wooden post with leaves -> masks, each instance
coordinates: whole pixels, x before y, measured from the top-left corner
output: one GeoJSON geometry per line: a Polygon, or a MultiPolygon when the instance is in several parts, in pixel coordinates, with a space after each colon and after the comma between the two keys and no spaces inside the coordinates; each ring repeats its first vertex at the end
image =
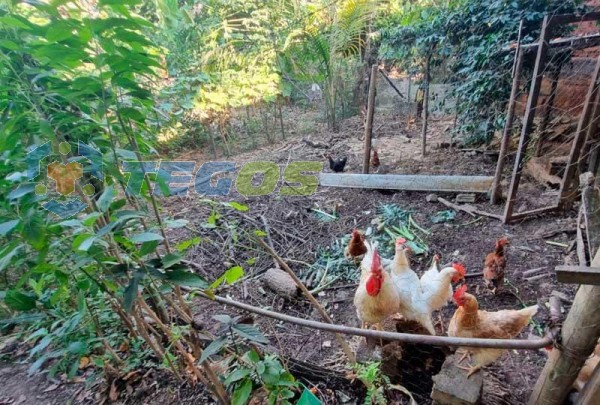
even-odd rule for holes
{"type": "Polygon", "coordinates": [[[367,113],[365,127],[365,142],[364,151],[363,170],[363,174],[368,174],[369,172],[371,149],[371,145],[375,104],[376,83],[378,70],[378,65],[374,64],[371,68],[367,106],[367,113]]]}
{"type": "Polygon", "coordinates": [[[426,60],[425,66],[423,83],[424,87],[423,92],[423,101],[422,124],[422,155],[425,156],[426,154],[426,137],[428,125],[429,109],[429,96],[430,76],[431,54],[429,54],[426,60]]]}
{"type": "MultiPolygon", "coordinates": [[[[600,332],[600,286],[580,285],[571,308],[563,325],[561,333],[562,340],[560,346],[551,351],[549,358],[534,388],[529,400],[529,405],[558,405],[564,402],[587,357],[594,351],[600,332]]],[[[600,267],[600,249],[592,262],[592,267],[600,267]]]]}

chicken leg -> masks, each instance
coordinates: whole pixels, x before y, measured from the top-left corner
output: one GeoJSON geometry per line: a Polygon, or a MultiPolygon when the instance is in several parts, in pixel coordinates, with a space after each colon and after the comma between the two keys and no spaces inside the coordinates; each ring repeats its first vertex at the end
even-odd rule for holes
{"type": "Polygon", "coordinates": [[[463,352],[462,356],[461,357],[457,362],[456,364],[458,365],[460,364],[467,358],[469,363],[471,363],[471,354],[469,350],[467,349],[460,349],[456,351],[457,355],[459,352],[463,352]]]}
{"type": "Polygon", "coordinates": [[[444,335],[445,333],[445,331],[443,319],[441,311],[439,313],[438,311],[439,323],[441,330],[441,334],[444,335]]]}
{"type": "Polygon", "coordinates": [[[479,371],[484,367],[478,364],[474,366],[463,366],[457,365],[456,367],[460,369],[468,371],[467,372],[467,379],[474,374],[479,371]]]}

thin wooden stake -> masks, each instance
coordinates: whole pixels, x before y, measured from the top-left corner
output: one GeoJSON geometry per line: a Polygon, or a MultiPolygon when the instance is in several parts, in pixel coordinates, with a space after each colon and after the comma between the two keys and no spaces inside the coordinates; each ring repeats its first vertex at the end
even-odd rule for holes
{"type": "Polygon", "coordinates": [[[379,69],[379,71],[384,78],[401,98],[406,99],[406,98],[400,91],[392,81],[387,75],[383,69],[379,69]]]}
{"type": "Polygon", "coordinates": [[[271,311],[241,302],[218,296],[209,296],[196,289],[197,296],[211,301],[230,306],[262,316],[297,325],[311,329],[375,339],[398,341],[409,343],[430,345],[440,347],[477,347],[503,349],[534,350],[541,349],[553,343],[552,337],[546,337],[539,339],[498,339],[476,338],[456,338],[458,337],[424,335],[409,333],[401,333],[358,328],[310,320],[296,317],[277,312],[271,311]]]}
{"type": "MultiPolygon", "coordinates": [[[[304,296],[308,299],[324,320],[329,324],[333,324],[333,321],[321,305],[286,263],[265,241],[257,237],[257,240],[270,255],[278,262],[285,272],[286,272],[290,275],[302,292],[304,296]]],[[[356,363],[356,357],[348,344],[340,334],[336,333],[336,339],[342,348],[348,359],[352,363],[356,363]]],[[[376,74],[376,69],[371,71],[376,74]]]]}
{"type": "Polygon", "coordinates": [[[283,140],[286,140],[284,125],[282,111],[282,102],[281,98],[278,98],[277,101],[278,112],[280,125],[281,135],[283,140]]]}
{"type": "Polygon", "coordinates": [[[371,144],[375,103],[376,82],[377,78],[378,66],[374,64],[371,69],[367,106],[367,112],[365,130],[364,161],[363,159],[363,174],[368,174],[370,166],[371,144]]]}

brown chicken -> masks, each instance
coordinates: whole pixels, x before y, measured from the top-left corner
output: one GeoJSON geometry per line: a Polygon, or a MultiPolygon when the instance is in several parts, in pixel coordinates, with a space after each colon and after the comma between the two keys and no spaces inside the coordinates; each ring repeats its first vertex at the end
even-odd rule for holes
{"type": "Polygon", "coordinates": [[[500,238],[496,243],[494,252],[489,253],[486,257],[484,265],[483,274],[485,285],[494,293],[502,288],[504,284],[504,276],[507,260],[505,246],[509,244],[508,238],[500,238]]]}
{"type": "MultiPolygon", "coordinates": [[[[477,299],[473,295],[466,293],[467,286],[463,285],[455,291],[453,298],[458,308],[451,319],[448,329],[448,336],[456,337],[498,339],[511,339],[517,336],[528,324],[531,319],[537,312],[539,306],[535,305],[518,310],[502,310],[495,312],[489,312],[478,309],[477,299]]],[[[468,370],[468,377],[484,367],[492,363],[500,357],[505,350],[501,349],[479,348],[458,349],[464,353],[459,363],[472,354],[476,364],[469,367],[459,367],[468,370]]]]}
{"type": "Polygon", "coordinates": [[[367,252],[367,247],[364,242],[365,238],[362,233],[355,229],[352,233],[352,236],[347,246],[344,251],[344,255],[348,260],[360,258],[362,256],[367,252]]]}
{"type": "Polygon", "coordinates": [[[380,161],[377,150],[376,148],[372,148],[372,152],[371,165],[373,168],[378,169],[380,166],[380,161]]]}

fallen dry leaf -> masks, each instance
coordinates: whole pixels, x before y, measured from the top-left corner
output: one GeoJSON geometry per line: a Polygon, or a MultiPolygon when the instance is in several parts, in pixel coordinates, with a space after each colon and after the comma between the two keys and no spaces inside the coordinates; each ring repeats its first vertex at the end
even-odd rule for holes
{"type": "Polygon", "coordinates": [[[55,390],[60,386],[57,384],[53,384],[51,385],[44,390],[42,391],[45,393],[50,392],[55,390]]]}
{"type": "Polygon", "coordinates": [[[126,340],[119,346],[118,351],[122,352],[126,352],[129,351],[130,347],[129,342],[130,341],[126,340]]]}
{"type": "Polygon", "coordinates": [[[84,369],[88,367],[90,365],[91,361],[90,357],[84,356],[85,357],[81,357],[79,363],[79,369],[84,369]]]}

